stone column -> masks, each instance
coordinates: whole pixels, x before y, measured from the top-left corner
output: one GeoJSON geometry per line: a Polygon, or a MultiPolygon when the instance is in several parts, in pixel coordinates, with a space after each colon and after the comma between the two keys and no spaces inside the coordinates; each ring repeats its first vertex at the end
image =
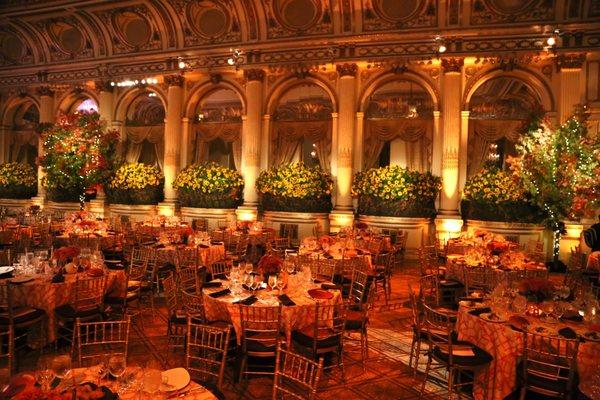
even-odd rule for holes
{"type": "Polygon", "coordinates": [[[356,64],[346,63],[337,66],[337,70],[339,75],[338,88],[338,98],[339,104],[338,108],[337,129],[337,147],[336,195],[334,209],[330,216],[331,225],[334,230],[342,226],[352,225],[353,221],[353,204],[351,194],[351,189],[353,169],[356,114],[356,75],[358,68],[356,64]]]}
{"type": "Polygon", "coordinates": [[[238,219],[243,220],[255,220],[257,215],[258,196],[255,187],[256,180],[260,172],[261,158],[261,141],[263,110],[263,83],[265,75],[264,71],[260,69],[244,70],[244,76],[246,80],[246,85],[245,89],[247,102],[246,111],[246,115],[243,120],[242,137],[242,150],[241,171],[244,178],[244,204],[236,212],[238,219]]]}
{"type": "Polygon", "coordinates": [[[433,113],[433,125],[432,152],[431,171],[433,175],[440,176],[442,172],[441,167],[443,148],[443,137],[441,133],[440,124],[440,114],[441,114],[439,110],[434,110],[433,113]]]}
{"type": "Polygon", "coordinates": [[[10,160],[10,141],[11,131],[10,126],[2,125],[0,127],[0,142],[1,146],[0,157],[0,163],[8,163],[10,160]]]}
{"type": "Polygon", "coordinates": [[[191,159],[191,155],[190,151],[191,147],[191,143],[190,132],[191,128],[190,119],[186,117],[181,119],[182,129],[181,145],[180,164],[180,169],[186,168],[189,164],[191,159]]]}
{"type": "Polygon", "coordinates": [[[164,157],[163,170],[165,178],[164,189],[165,198],[163,203],[159,204],[159,213],[162,215],[174,215],[176,207],[177,199],[176,191],[172,188],[172,183],[176,176],[179,170],[180,160],[180,149],[181,143],[180,139],[181,129],[183,88],[184,78],[182,75],[171,75],[165,77],[165,81],[168,85],[167,96],[167,106],[165,123],[164,142],[164,157]]]}
{"type": "MultiPolygon", "coordinates": [[[[48,87],[44,86],[37,89],[40,97],[39,123],[42,124],[55,123],[54,106],[54,92],[48,87]]],[[[45,189],[42,185],[42,181],[44,174],[42,167],[38,165],[38,193],[36,197],[32,199],[33,203],[42,206],[45,201],[45,189]]],[[[40,135],[38,142],[38,156],[43,157],[43,143],[40,135]]]]}
{"type": "Polygon", "coordinates": [[[445,58],[441,61],[443,72],[441,94],[442,92],[442,108],[441,112],[442,120],[442,133],[443,139],[442,143],[441,166],[442,187],[438,217],[436,219],[436,228],[441,235],[440,239],[445,239],[458,233],[462,227],[462,220],[459,215],[460,194],[459,189],[459,163],[461,119],[461,88],[462,68],[465,61],[461,58],[445,58]]]}
{"type": "Polygon", "coordinates": [[[261,142],[260,163],[260,169],[265,170],[269,168],[269,157],[271,149],[270,125],[271,121],[271,115],[267,114],[262,116],[261,142]]]}
{"type": "Polygon", "coordinates": [[[558,115],[559,123],[564,123],[569,117],[573,115],[575,106],[582,103],[581,75],[583,64],[586,59],[586,53],[564,54],[557,57],[556,61],[560,79],[560,86],[558,104],[558,115]]]}
{"type": "Polygon", "coordinates": [[[459,156],[459,191],[462,192],[467,178],[468,150],[469,119],[470,111],[461,111],[461,122],[459,156]]]}
{"type": "Polygon", "coordinates": [[[357,150],[354,154],[354,163],[353,167],[354,172],[361,171],[363,163],[364,139],[364,112],[356,112],[356,138],[354,146],[357,150]]]}

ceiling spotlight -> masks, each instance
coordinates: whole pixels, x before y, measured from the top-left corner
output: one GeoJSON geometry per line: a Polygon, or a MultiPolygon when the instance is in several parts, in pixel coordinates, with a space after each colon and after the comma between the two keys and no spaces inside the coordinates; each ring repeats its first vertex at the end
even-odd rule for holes
{"type": "Polygon", "coordinates": [[[231,58],[228,58],[227,62],[228,64],[233,66],[235,64],[235,60],[234,59],[230,57],[231,58]]]}
{"type": "Polygon", "coordinates": [[[556,43],[556,38],[554,36],[550,36],[552,37],[547,38],[546,43],[550,47],[555,45],[556,43]]]}
{"type": "Polygon", "coordinates": [[[187,66],[186,62],[180,57],[178,59],[178,68],[181,69],[185,69],[187,66]]]}
{"type": "Polygon", "coordinates": [[[110,82],[110,85],[114,87],[115,86],[115,82],[110,82]]]}
{"type": "Polygon", "coordinates": [[[156,97],[157,95],[156,93],[152,92],[151,91],[148,95],[148,97],[156,97]]]}
{"type": "Polygon", "coordinates": [[[445,45],[444,44],[440,44],[438,48],[438,52],[441,53],[447,52],[446,51],[447,49],[445,45]]]}

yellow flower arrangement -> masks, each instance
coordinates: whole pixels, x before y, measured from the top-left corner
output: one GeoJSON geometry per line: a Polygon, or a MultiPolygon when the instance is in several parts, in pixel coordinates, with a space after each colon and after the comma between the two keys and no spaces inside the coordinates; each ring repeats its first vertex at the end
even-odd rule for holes
{"type": "Polygon", "coordinates": [[[498,204],[510,202],[525,201],[526,197],[525,191],[519,179],[516,175],[494,168],[485,168],[467,180],[463,190],[462,197],[465,200],[477,201],[494,204],[498,204]]]}
{"type": "Polygon", "coordinates": [[[162,188],[164,180],[164,176],[158,168],[154,166],[141,163],[126,163],[117,168],[109,182],[106,192],[110,203],[129,204],[155,204],[162,200],[162,188]]]}
{"type": "Polygon", "coordinates": [[[219,165],[213,162],[209,163],[191,165],[182,170],[177,176],[172,185],[174,189],[178,191],[179,200],[182,206],[190,207],[211,208],[236,208],[242,201],[242,193],[244,182],[243,178],[240,172],[219,165]]]}
{"type": "Polygon", "coordinates": [[[13,162],[13,163],[0,164],[0,197],[5,198],[28,198],[35,195],[37,187],[37,176],[36,172],[29,164],[17,163],[13,162]]]}

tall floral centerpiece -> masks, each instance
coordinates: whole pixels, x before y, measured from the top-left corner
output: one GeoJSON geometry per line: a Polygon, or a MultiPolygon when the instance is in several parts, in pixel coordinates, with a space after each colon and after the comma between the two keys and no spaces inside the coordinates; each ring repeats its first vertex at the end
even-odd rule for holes
{"type": "Polygon", "coordinates": [[[114,204],[139,205],[149,205],[156,204],[164,199],[163,189],[164,177],[158,168],[154,166],[141,163],[125,163],[116,169],[109,182],[106,192],[109,203],[114,204]]]}
{"type": "Polygon", "coordinates": [[[0,198],[15,199],[25,199],[33,197],[37,192],[37,173],[29,164],[19,163],[7,163],[3,164],[0,164],[0,198]]]}
{"type": "Polygon", "coordinates": [[[495,167],[486,167],[467,180],[462,193],[461,214],[467,219],[487,221],[537,223],[544,219],[542,210],[531,202],[529,193],[525,189],[519,176],[495,167]]]}
{"type": "Polygon", "coordinates": [[[177,191],[180,204],[185,207],[212,208],[222,208],[224,209],[235,208],[241,204],[243,200],[242,196],[243,192],[244,181],[242,176],[238,171],[227,168],[212,162],[210,163],[196,164],[188,166],[179,173],[173,183],[173,188],[177,191]]]}
{"type": "Polygon", "coordinates": [[[305,212],[312,213],[326,213],[332,210],[331,196],[333,183],[330,175],[318,167],[308,167],[301,162],[272,168],[261,172],[256,182],[256,188],[260,196],[262,210],[269,211],[305,212]]]}
{"type": "Polygon", "coordinates": [[[56,124],[48,127],[42,132],[43,148],[43,154],[40,160],[41,165],[45,174],[43,181],[49,199],[55,201],[79,201],[82,208],[85,197],[85,190],[106,182],[110,175],[115,158],[117,141],[119,136],[118,132],[114,130],[106,130],[97,112],[77,112],[71,115],[62,115],[56,124]]]}
{"type": "Polygon", "coordinates": [[[374,168],[355,174],[352,186],[352,195],[358,198],[358,213],[362,215],[368,215],[402,217],[415,217],[428,218],[436,215],[435,201],[441,189],[441,178],[435,176],[428,172],[423,173],[409,170],[399,166],[389,166],[378,168],[374,168]]]}
{"type": "Polygon", "coordinates": [[[598,208],[600,204],[600,136],[588,134],[584,114],[571,118],[554,130],[545,123],[525,134],[517,146],[519,156],[510,160],[511,168],[516,175],[521,177],[525,189],[531,197],[533,203],[537,205],[544,211],[546,224],[554,231],[554,264],[558,265],[559,246],[561,233],[564,228],[562,220],[577,219],[598,208]]]}

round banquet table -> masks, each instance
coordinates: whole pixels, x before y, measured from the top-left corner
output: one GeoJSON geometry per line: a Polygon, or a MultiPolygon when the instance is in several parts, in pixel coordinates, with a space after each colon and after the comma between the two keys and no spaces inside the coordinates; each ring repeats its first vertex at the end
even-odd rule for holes
{"type": "MultiPolygon", "coordinates": [[[[202,265],[209,266],[213,263],[221,260],[225,258],[225,248],[223,243],[218,244],[202,245],[195,246],[199,252],[199,258],[202,265]]],[[[157,253],[157,259],[159,263],[169,263],[175,265],[177,264],[177,250],[183,248],[177,245],[167,245],[160,248],[160,245],[156,247],[157,253]]]]}
{"type": "MultiPolygon", "coordinates": [[[[472,267],[463,263],[463,255],[451,254],[447,256],[446,266],[446,279],[454,279],[464,283],[464,269],[471,268],[483,268],[481,267],[489,268],[495,275],[497,273],[495,281],[498,282],[502,280],[504,274],[520,271],[525,275],[529,272],[533,273],[538,272],[547,272],[547,269],[544,265],[532,264],[517,268],[510,268],[491,266],[472,267]]],[[[522,279],[526,279],[524,275],[522,279]]]]}
{"type": "MultiPolygon", "coordinates": [[[[93,233],[76,235],[78,239],[84,241],[86,240],[90,242],[90,244],[96,241],[101,249],[104,249],[114,247],[117,243],[118,236],[111,232],[105,233],[93,233]]],[[[53,243],[56,248],[63,246],[68,246],[70,243],[70,237],[68,233],[63,233],[59,235],[53,237],[53,243]]]]}
{"type": "MultiPolygon", "coordinates": [[[[470,314],[468,308],[461,306],[458,313],[456,327],[459,340],[466,340],[483,349],[494,357],[488,369],[483,369],[475,375],[475,384],[473,389],[474,399],[484,399],[484,389],[487,380],[487,399],[501,400],[505,398],[517,389],[517,379],[518,375],[517,366],[523,354],[523,333],[516,330],[504,323],[489,322],[475,315],[470,314]]],[[[600,342],[585,341],[580,343],[577,359],[577,368],[580,384],[592,379],[600,357],[600,342]]],[[[556,324],[544,324],[539,318],[526,317],[531,324],[548,326],[556,330],[569,325],[577,334],[585,331],[588,324],[562,321],[556,324]]]]}
{"type": "MultiPolygon", "coordinates": [[[[332,299],[321,299],[317,300],[310,297],[305,286],[298,285],[292,289],[287,289],[283,291],[296,304],[291,306],[282,306],[282,327],[285,332],[288,343],[291,343],[291,332],[311,326],[314,322],[315,318],[315,305],[317,301],[322,304],[336,304],[342,301],[341,291],[337,290],[329,290],[333,295],[332,299]]],[[[226,281],[217,280],[223,282],[223,287],[211,288],[203,288],[203,295],[206,317],[208,321],[225,321],[231,323],[234,327],[238,342],[241,343],[241,320],[239,307],[236,301],[243,300],[253,294],[249,291],[245,291],[239,298],[235,298],[230,294],[215,298],[211,297],[210,294],[223,290],[226,286],[226,281]]],[[[277,297],[279,290],[271,291],[267,289],[257,291],[256,296],[260,299],[253,304],[257,306],[277,306],[279,303],[277,297]]],[[[320,288],[320,284],[308,288],[320,288]]]]}
{"type": "MultiPolygon", "coordinates": [[[[65,274],[65,282],[57,283],[51,283],[51,277],[43,275],[33,275],[34,279],[29,282],[13,285],[13,302],[14,306],[27,306],[44,310],[47,315],[46,341],[50,343],[56,339],[55,334],[55,308],[68,303],[72,298],[76,280],[78,276],[83,277],[88,277],[84,272],[77,274],[65,274]]],[[[121,270],[108,270],[105,294],[110,294],[113,296],[121,296],[125,294],[127,285],[125,271],[121,270]]],[[[3,283],[10,279],[3,279],[3,283]]]]}

